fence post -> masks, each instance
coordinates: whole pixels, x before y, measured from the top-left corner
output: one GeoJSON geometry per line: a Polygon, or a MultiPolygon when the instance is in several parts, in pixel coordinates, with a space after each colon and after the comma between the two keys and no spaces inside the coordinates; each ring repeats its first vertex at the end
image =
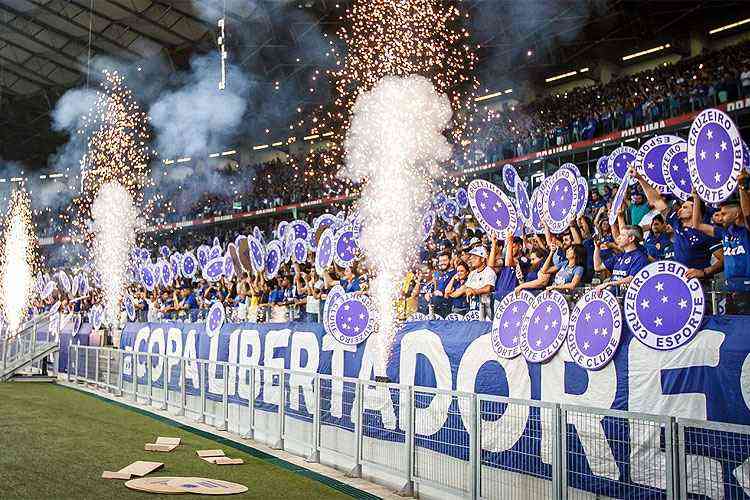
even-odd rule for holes
{"type": "Polygon", "coordinates": [[[477,438],[476,415],[477,399],[476,394],[470,394],[471,399],[472,417],[470,421],[469,436],[469,465],[470,475],[469,480],[470,484],[469,493],[472,499],[478,499],[477,468],[477,456],[476,452],[477,448],[477,438]]]}
{"type": "Polygon", "coordinates": [[[168,379],[170,371],[169,363],[169,359],[166,355],[158,354],[157,356],[163,359],[162,370],[163,397],[163,405],[161,409],[168,411],[169,406],[168,399],[168,379]]]}
{"type": "Polygon", "coordinates": [[[355,432],[355,462],[354,466],[347,474],[348,477],[361,477],[362,472],[361,461],[363,430],[363,381],[357,380],[355,384],[355,397],[354,404],[352,408],[352,416],[354,416],[356,411],[355,432]]]}
{"type": "Polygon", "coordinates": [[[251,366],[249,380],[248,410],[249,424],[248,430],[242,437],[246,439],[254,439],[255,417],[255,374],[256,366],[251,366]]]}
{"type": "MultiPolygon", "coordinates": [[[[124,383],[123,376],[125,359],[124,358],[124,351],[118,349],[117,361],[117,379],[116,396],[121,397],[124,393],[124,383]]],[[[132,381],[132,375],[131,378],[132,381]]]]}
{"type": "Polygon", "coordinates": [[[201,389],[200,391],[201,397],[201,401],[200,405],[201,409],[200,415],[198,421],[205,423],[207,418],[205,418],[207,403],[207,393],[206,386],[208,379],[208,374],[205,368],[205,364],[200,361],[197,361],[200,372],[200,376],[199,377],[201,389]]]}
{"type": "Polygon", "coordinates": [[[179,382],[180,386],[180,409],[178,414],[184,416],[186,413],[186,376],[185,372],[186,366],[186,362],[185,358],[180,357],[180,378],[179,382]]]}
{"type": "Polygon", "coordinates": [[[85,349],[83,350],[84,354],[84,360],[85,358],[84,368],[84,372],[83,383],[85,384],[88,380],[89,358],[89,354],[90,350],[89,349],[85,349]]]}
{"type": "Polygon", "coordinates": [[[406,401],[408,405],[406,416],[406,421],[401,424],[405,432],[406,464],[406,481],[404,485],[397,493],[401,496],[414,496],[414,484],[413,480],[414,476],[413,463],[415,440],[414,414],[415,404],[415,394],[412,386],[408,386],[400,389],[399,405],[403,404],[404,394],[404,389],[406,392],[406,401]]]}
{"type": "Polygon", "coordinates": [[[277,442],[271,448],[284,450],[284,431],[285,409],[285,375],[284,370],[282,367],[279,372],[280,399],[278,405],[278,429],[277,442]]]}
{"type": "Polygon", "coordinates": [[[112,385],[111,380],[111,356],[112,352],[109,350],[107,350],[107,356],[106,379],[106,391],[109,393],[111,389],[112,385]]]}
{"type": "Polygon", "coordinates": [[[678,498],[681,496],[686,498],[688,494],[687,487],[687,471],[685,455],[686,454],[685,439],[685,426],[676,418],[676,425],[677,429],[675,451],[676,451],[677,477],[675,483],[678,487],[675,492],[675,497],[678,498]]]}
{"type": "MultiPolygon", "coordinates": [[[[72,372],[72,362],[73,358],[71,354],[72,351],[76,349],[74,344],[70,344],[68,348],[67,379],[68,382],[72,382],[74,378],[74,377],[71,372],[72,372]]],[[[76,365],[76,369],[77,371],[77,367],[76,365]]],[[[77,361],[77,356],[76,359],[77,361]]]]}
{"type": "MultiPolygon", "coordinates": [[[[669,416],[664,424],[665,430],[665,438],[666,466],[665,474],[666,478],[666,500],[671,500],[676,497],[676,492],[679,491],[676,487],[676,468],[675,455],[676,455],[674,435],[675,419],[669,416]]],[[[687,499],[687,492],[685,491],[685,496],[687,499]]]]}
{"type": "Polygon", "coordinates": [[[319,463],[320,459],[320,450],[319,446],[320,442],[320,405],[321,401],[320,392],[320,382],[319,373],[314,375],[313,385],[315,406],[313,412],[313,434],[312,439],[311,452],[305,461],[312,463],[319,463]]]}
{"type": "Polygon", "coordinates": [[[474,466],[473,470],[474,476],[474,486],[473,491],[475,495],[475,498],[482,498],[481,463],[481,455],[482,445],[481,441],[482,437],[481,430],[481,397],[477,394],[473,395],[475,401],[474,408],[474,445],[471,451],[474,455],[474,466]]]}
{"type": "Polygon", "coordinates": [[[147,354],[147,382],[148,386],[147,395],[147,403],[149,406],[152,404],[153,390],[153,384],[152,361],[152,353],[149,351],[147,354]]]}
{"type": "Polygon", "coordinates": [[[567,430],[567,410],[559,405],[555,405],[555,417],[552,431],[554,435],[559,437],[553,441],[557,444],[557,449],[553,459],[557,461],[557,467],[553,467],[553,475],[556,470],[559,479],[555,481],[553,476],[553,484],[558,484],[560,490],[556,498],[567,499],[568,495],[567,474],[568,467],[567,460],[568,439],[567,430]]]}
{"type": "Polygon", "coordinates": [[[222,401],[222,420],[216,426],[217,430],[227,430],[228,424],[228,388],[229,384],[228,373],[228,364],[223,364],[222,367],[223,382],[222,401]]]}

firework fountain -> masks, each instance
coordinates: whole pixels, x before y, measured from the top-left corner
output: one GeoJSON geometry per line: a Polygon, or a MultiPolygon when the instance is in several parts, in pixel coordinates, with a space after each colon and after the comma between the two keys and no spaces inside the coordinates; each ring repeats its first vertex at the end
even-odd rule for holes
{"type": "MultiPolygon", "coordinates": [[[[420,221],[432,198],[435,179],[440,173],[437,165],[450,159],[452,150],[446,137],[459,144],[470,126],[466,113],[453,112],[459,109],[472,110],[478,83],[473,73],[477,58],[468,32],[464,26],[465,15],[450,3],[431,0],[356,0],[346,8],[339,36],[346,44],[345,57],[332,45],[337,67],[329,75],[334,82],[336,108],[333,117],[343,124],[345,164],[338,175],[363,184],[358,206],[363,222],[360,245],[376,276],[371,285],[371,293],[378,311],[379,330],[374,338],[379,352],[376,376],[384,376],[396,329],[395,302],[404,276],[415,263],[420,242],[420,221]]],[[[318,128],[327,126],[327,120],[320,120],[318,128]]]]}
{"type": "Polygon", "coordinates": [[[87,137],[87,152],[81,161],[82,193],[75,201],[77,210],[73,221],[74,229],[87,245],[94,267],[100,278],[105,322],[111,325],[117,320],[127,284],[127,273],[133,248],[136,242],[136,230],[150,211],[156,199],[144,200],[144,192],[153,185],[148,166],[151,153],[148,145],[150,141],[147,114],[140,109],[119,73],[105,70],[96,101],[79,132],[87,137]]]}
{"type": "Polygon", "coordinates": [[[358,206],[363,219],[361,245],[376,272],[376,277],[372,283],[372,292],[379,314],[380,322],[377,341],[379,355],[378,376],[385,376],[385,369],[395,333],[396,310],[393,303],[397,299],[402,278],[416,261],[418,246],[421,240],[420,223],[421,217],[432,198],[432,182],[440,174],[437,164],[450,156],[451,148],[442,133],[450,122],[452,114],[450,103],[446,96],[438,94],[429,80],[419,76],[402,77],[386,77],[370,91],[362,94],[353,108],[353,118],[345,144],[347,162],[342,174],[355,181],[367,180],[363,188],[358,206]]]}
{"type": "Polygon", "coordinates": [[[36,238],[31,217],[31,211],[29,197],[25,190],[20,189],[14,192],[10,198],[2,244],[2,307],[9,334],[13,335],[17,332],[22,322],[32,294],[34,281],[34,275],[38,262],[36,238]]]}
{"type": "Polygon", "coordinates": [[[95,267],[102,277],[102,285],[104,312],[104,317],[109,324],[116,322],[126,284],[126,266],[135,243],[135,232],[138,220],[138,213],[131,195],[118,181],[111,181],[101,186],[91,208],[93,241],[90,247],[95,267]]]}

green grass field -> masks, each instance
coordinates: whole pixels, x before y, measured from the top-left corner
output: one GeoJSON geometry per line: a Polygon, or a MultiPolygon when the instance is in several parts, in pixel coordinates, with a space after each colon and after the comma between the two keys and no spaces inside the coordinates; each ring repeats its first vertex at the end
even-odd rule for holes
{"type": "MultiPolygon", "coordinates": [[[[210,439],[174,424],[147,416],[136,411],[75,390],[50,384],[0,383],[0,499],[129,499],[154,498],[154,495],[128,490],[122,481],[100,479],[103,470],[115,471],[137,460],[159,461],[166,465],[151,476],[192,476],[214,478],[243,484],[249,488],[248,492],[230,498],[291,499],[375,498],[340,483],[327,479],[256,450],[231,448],[228,443],[210,439]],[[200,460],[195,454],[195,450],[222,448],[228,456],[243,458],[246,464],[235,466],[216,466],[200,460]],[[143,452],[144,443],[153,442],[158,435],[182,438],[182,446],[170,453],[143,452]]],[[[198,498],[198,495],[181,495],[180,498],[198,498]]]]}

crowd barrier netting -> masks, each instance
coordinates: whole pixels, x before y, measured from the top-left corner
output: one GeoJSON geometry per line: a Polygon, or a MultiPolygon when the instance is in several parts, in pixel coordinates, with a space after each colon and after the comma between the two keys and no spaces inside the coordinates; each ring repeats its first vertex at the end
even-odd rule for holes
{"type": "Polygon", "coordinates": [[[134,399],[195,418],[288,451],[403,486],[476,498],[580,498],[596,496],[631,498],[750,498],[750,426],[750,361],[750,316],[708,317],[694,340],[675,351],[656,351],[641,344],[626,328],[615,359],[597,372],[575,366],[565,346],[545,364],[527,363],[522,357],[499,359],[492,349],[488,323],[432,321],[407,324],[395,339],[386,374],[393,383],[373,382],[374,345],[344,346],[325,334],[321,325],[305,323],[261,324],[226,324],[217,336],[208,337],[202,324],[163,323],[126,325],[118,350],[86,347],[86,337],[62,332],[59,368],[73,380],[83,380],[134,399]]]}

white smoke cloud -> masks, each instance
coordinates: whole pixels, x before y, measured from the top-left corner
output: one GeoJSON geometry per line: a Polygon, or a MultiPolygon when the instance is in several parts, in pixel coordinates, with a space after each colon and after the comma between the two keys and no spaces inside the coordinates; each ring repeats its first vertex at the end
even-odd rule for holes
{"type": "Polygon", "coordinates": [[[241,124],[246,108],[251,87],[250,80],[238,69],[230,67],[231,83],[224,91],[218,90],[219,71],[219,59],[215,54],[194,59],[191,64],[191,71],[185,77],[184,84],[174,90],[165,90],[149,108],[149,116],[156,133],[156,148],[160,155],[167,158],[179,155],[205,154],[222,147],[241,124]]]}
{"type": "Polygon", "coordinates": [[[380,358],[379,375],[383,375],[395,332],[395,312],[393,305],[403,277],[415,261],[420,240],[420,222],[423,211],[432,197],[432,182],[440,173],[437,164],[450,158],[451,148],[442,132],[450,124],[452,112],[449,100],[445,95],[438,94],[428,79],[414,75],[407,77],[386,77],[370,91],[360,95],[353,108],[353,116],[345,143],[346,165],[341,174],[355,181],[366,179],[359,202],[359,210],[364,222],[360,244],[377,275],[372,283],[373,295],[379,312],[380,324],[378,339],[380,358]]]}

